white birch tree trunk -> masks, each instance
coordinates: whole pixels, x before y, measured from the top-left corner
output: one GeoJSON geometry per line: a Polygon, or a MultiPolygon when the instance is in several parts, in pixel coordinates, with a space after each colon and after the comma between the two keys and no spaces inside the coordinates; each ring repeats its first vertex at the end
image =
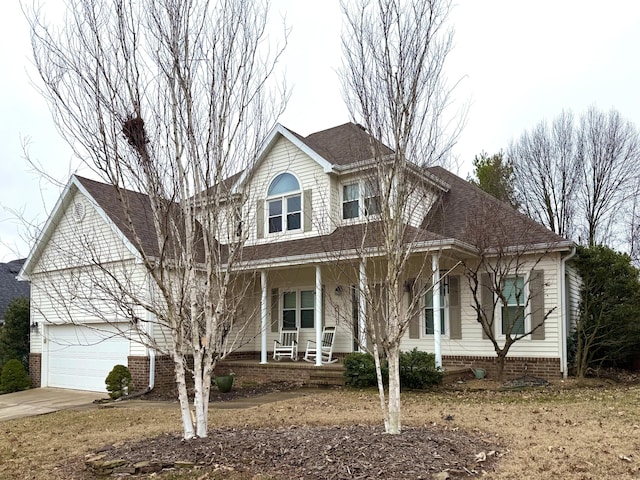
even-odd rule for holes
{"type": "Polygon", "coordinates": [[[387,433],[392,434],[399,434],[401,431],[401,411],[400,388],[399,361],[399,347],[391,347],[388,352],[389,372],[388,426],[386,429],[387,433]]]}
{"type": "Polygon", "coordinates": [[[384,424],[385,428],[385,432],[389,432],[389,419],[386,396],[384,387],[384,383],[382,375],[381,363],[379,349],[375,340],[373,342],[373,353],[376,371],[377,381],[381,411],[382,411],[384,424]]]}
{"type": "MultiPolygon", "coordinates": [[[[163,349],[173,360],[185,439],[206,436],[211,375],[217,361],[239,346],[227,342],[232,325],[241,331],[235,312],[248,288],[235,271],[247,233],[238,234],[238,216],[248,199],[247,192],[231,192],[230,177],[240,171],[253,168],[269,130],[284,109],[288,95],[287,86],[275,84],[276,66],[286,44],[287,31],[283,28],[282,45],[275,45],[267,36],[269,2],[213,0],[67,0],[64,24],[50,26],[45,19],[45,7],[27,11],[35,64],[42,81],[40,91],[49,104],[59,130],[82,164],[113,188],[123,211],[117,211],[130,231],[124,231],[135,249],[159,296],[140,303],[136,282],[128,279],[104,294],[123,304],[123,296],[136,307],[153,314],[172,337],[157,343],[149,334],[144,340],[155,350],[163,349]],[[193,381],[195,423],[190,410],[187,380],[193,381]],[[193,357],[193,370],[187,366],[193,357]]],[[[88,257],[106,273],[112,266],[96,261],[89,251],[88,257]]],[[[123,305],[126,319],[136,309],[123,305]]],[[[141,323],[131,317],[132,326],[141,323]]]]}

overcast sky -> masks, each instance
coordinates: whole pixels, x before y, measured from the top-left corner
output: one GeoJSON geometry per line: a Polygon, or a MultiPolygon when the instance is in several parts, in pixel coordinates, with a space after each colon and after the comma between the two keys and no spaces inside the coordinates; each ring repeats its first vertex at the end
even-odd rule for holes
{"type": "MultiPolygon", "coordinates": [[[[491,154],[506,148],[511,140],[543,119],[551,119],[565,109],[571,109],[577,117],[592,104],[605,111],[615,107],[626,118],[640,126],[640,2],[626,1],[459,0],[450,19],[455,30],[455,47],[448,59],[447,73],[450,81],[461,81],[455,95],[457,102],[471,102],[467,124],[454,151],[460,163],[458,174],[465,178],[471,168],[471,159],[483,150],[491,154]]],[[[17,214],[37,226],[45,222],[61,191],[30,170],[23,158],[22,143],[29,139],[31,152],[52,176],[64,184],[77,165],[65,143],[57,135],[46,105],[30,83],[30,45],[28,29],[17,0],[7,0],[0,18],[0,175],[0,263],[27,256],[32,245],[27,232],[17,214]]],[[[304,136],[351,120],[342,101],[336,70],[341,66],[340,35],[342,22],[338,0],[273,0],[272,11],[281,12],[291,28],[289,46],[283,59],[293,93],[281,123],[304,136]]],[[[47,9],[59,9],[63,0],[42,0],[47,9]]]]}

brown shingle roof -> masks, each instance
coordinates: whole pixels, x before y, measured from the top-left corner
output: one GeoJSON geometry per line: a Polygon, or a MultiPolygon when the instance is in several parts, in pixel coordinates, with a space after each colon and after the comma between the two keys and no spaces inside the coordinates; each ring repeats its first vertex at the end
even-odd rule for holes
{"type": "Polygon", "coordinates": [[[362,126],[352,123],[347,123],[342,125],[311,134],[303,138],[296,134],[301,140],[332,164],[343,166],[361,162],[373,158],[372,143],[374,142],[380,147],[383,154],[389,154],[394,152],[376,140],[371,137],[362,126]]]}
{"type": "MultiPolygon", "coordinates": [[[[329,259],[338,259],[341,254],[361,248],[373,248],[380,244],[381,234],[381,222],[372,222],[371,223],[350,225],[336,228],[332,233],[325,235],[244,247],[242,257],[242,261],[255,261],[288,257],[322,254],[326,253],[329,259]]],[[[406,226],[404,243],[442,240],[442,237],[434,233],[412,227],[406,226]]]]}
{"type": "Polygon", "coordinates": [[[570,242],[482,190],[441,167],[431,167],[427,170],[449,184],[449,191],[441,194],[440,201],[431,211],[423,223],[422,228],[438,233],[448,238],[453,238],[477,246],[490,245],[503,247],[519,245],[552,244],[570,245],[570,242]]]}
{"type": "MultiPolygon", "coordinates": [[[[433,208],[419,229],[411,227],[406,228],[406,241],[458,240],[477,247],[481,243],[504,246],[544,244],[555,244],[570,245],[569,241],[559,236],[468,182],[440,167],[431,167],[426,171],[451,186],[448,191],[440,193],[439,201],[433,208]]],[[[360,247],[374,247],[380,241],[380,223],[372,223],[338,227],[332,234],[244,247],[242,260],[253,261],[332,252],[344,252],[360,247]],[[365,244],[361,245],[365,227],[369,229],[365,238],[365,244]]],[[[122,203],[115,187],[81,177],[76,177],[133,245],[137,247],[133,233],[133,228],[139,235],[143,250],[149,255],[158,255],[158,247],[149,199],[146,195],[128,190],[124,191],[134,228],[128,224],[122,203]]],[[[293,133],[328,161],[338,165],[349,165],[371,158],[370,137],[362,127],[352,123],[342,125],[312,134],[305,138],[293,133]]]]}
{"type": "Polygon", "coordinates": [[[76,175],[77,179],[100,206],[119,230],[123,233],[135,248],[140,249],[135,239],[134,230],[138,236],[143,250],[148,256],[157,256],[159,251],[156,232],[153,222],[152,210],[148,196],[131,190],[122,189],[122,196],[113,185],[103,183],[76,175]],[[132,221],[131,226],[127,219],[127,210],[132,221]],[[123,204],[123,197],[128,205],[123,204]]]}

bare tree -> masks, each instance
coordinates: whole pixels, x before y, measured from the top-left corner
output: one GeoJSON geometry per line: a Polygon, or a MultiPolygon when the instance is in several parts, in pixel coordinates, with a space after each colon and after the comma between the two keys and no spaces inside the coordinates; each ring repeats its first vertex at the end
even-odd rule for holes
{"type": "Polygon", "coordinates": [[[145,293],[126,262],[107,262],[90,252],[78,259],[90,274],[67,279],[83,299],[95,295],[131,320],[131,327],[140,342],[149,342],[153,337],[144,332],[141,311],[150,313],[160,330],[168,335],[168,351],[174,363],[185,439],[207,436],[207,415],[211,376],[216,362],[230,351],[229,343],[238,304],[246,287],[233,269],[241,254],[245,236],[238,228],[238,215],[247,201],[246,195],[230,191],[229,175],[252,166],[268,129],[281,112],[287,95],[270,82],[282,48],[270,51],[266,36],[268,2],[220,0],[214,2],[178,0],[70,0],[62,27],[47,26],[40,10],[28,12],[35,63],[44,85],[40,92],[48,101],[60,132],[80,161],[111,186],[117,200],[120,226],[136,249],[150,286],[145,293]],[[186,378],[189,374],[193,380],[195,420],[191,417],[186,378]]]}
{"type": "Polygon", "coordinates": [[[623,207],[633,200],[634,186],[637,178],[636,167],[640,158],[640,141],[637,130],[631,122],[624,120],[616,110],[605,113],[592,106],[580,119],[579,125],[575,125],[571,112],[563,112],[553,120],[550,129],[544,120],[530,132],[525,132],[517,142],[512,142],[507,153],[508,159],[513,162],[518,196],[525,213],[560,235],[568,238],[581,239],[588,245],[614,241],[619,241],[621,213],[625,211],[623,207]]]}
{"type": "Polygon", "coordinates": [[[546,121],[542,121],[530,132],[525,132],[517,142],[512,142],[507,153],[507,159],[514,165],[517,196],[523,209],[528,216],[543,224],[556,233],[565,237],[571,237],[574,233],[579,190],[582,183],[582,173],[577,155],[577,142],[572,113],[563,112],[555,118],[549,128],[546,121]]]}
{"type": "Polygon", "coordinates": [[[553,244],[534,245],[538,226],[520,214],[505,217],[496,202],[485,201],[479,207],[477,216],[469,220],[468,228],[473,238],[472,242],[477,249],[478,255],[464,261],[464,269],[472,295],[472,307],[476,314],[476,320],[481,325],[483,337],[491,342],[497,355],[498,379],[502,380],[506,358],[512,346],[524,338],[543,339],[546,319],[554,312],[555,307],[547,309],[544,304],[544,290],[545,286],[544,271],[538,264],[554,248],[553,244]]]}
{"type": "Polygon", "coordinates": [[[618,213],[624,210],[619,207],[631,199],[640,161],[640,137],[636,128],[630,121],[624,120],[615,109],[606,114],[592,106],[581,118],[578,140],[577,159],[582,168],[582,175],[584,186],[579,195],[580,209],[583,217],[586,242],[589,246],[607,242],[611,237],[612,229],[619,219],[618,213]]]}
{"type": "Polygon", "coordinates": [[[368,207],[366,197],[364,216],[369,220],[360,232],[362,241],[356,248],[359,261],[355,262],[356,274],[361,279],[360,294],[368,307],[368,320],[361,335],[369,337],[376,363],[381,407],[387,433],[397,434],[401,431],[399,369],[400,342],[411,321],[411,312],[420,296],[418,291],[409,309],[403,309],[405,286],[413,274],[431,272],[431,264],[419,264],[412,273],[409,269],[411,254],[422,230],[411,227],[409,218],[426,214],[422,209],[433,201],[432,190],[426,187],[424,166],[445,162],[463,122],[448,126],[444,113],[451,100],[452,91],[447,84],[443,70],[446,58],[452,47],[453,31],[445,24],[452,5],[446,0],[410,1],[388,0],[373,1],[357,0],[341,3],[346,22],[342,37],[344,61],[341,73],[344,97],[354,121],[360,123],[371,136],[369,169],[370,173],[368,207]],[[386,398],[380,372],[381,356],[386,357],[389,365],[389,392],[386,398]]]}

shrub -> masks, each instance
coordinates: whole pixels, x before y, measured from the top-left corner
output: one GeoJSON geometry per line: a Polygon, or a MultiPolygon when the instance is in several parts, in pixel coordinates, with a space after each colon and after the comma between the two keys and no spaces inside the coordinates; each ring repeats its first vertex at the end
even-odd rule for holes
{"type": "MultiPolygon", "coordinates": [[[[345,356],[344,360],[346,384],[357,387],[368,387],[377,385],[377,380],[375,368],[375,362],[373,356],[368,353],[354,352],[345,356]]],[[[382,368],[383,382],[388,383],[388,369],[385,362],[383,361],[382,368]]]]}
{"type": "Polygon", "coordinates": [[[421,389],[431,385],[440,384],[444,374],[443,370],[435,367],[435,354],[419,351],[415,348],[408,352],[402,352],[400,356],[399,366],[400,380],[401,387],[413,389],[421,389]]]}
{"type": "MultiPolygon", "coordinates": [[[[408,352],[401,352],[399,363],[400,384],[402,388],[420,389],[441,383],[444,373],[441,369],[435,367],[435,354],[419,351],[415,348],[408,352]]],[[[345,356],[344,360],[346,384],[357,387],[368,387],[377,385],[374,357],[370,354],[355,352],[345,356]]],[[[388,385],[388,364],[383,359],[382,368],[383,384],[388,385]]]]}
{"type": "Polygon", "coordinates": [[[5,393],[10,393],[29,388],[31,383],[30,379],[23,364],[18,359],[11,359],[3,366],[0,378],[0,390],[5,393]]]}
{"type": "Polygon", "coordinates": [[[105,382],[107,391],[109,392],[109,396],[113,399],[117,399],[127,394],[131,383],[131,374],[128,368],[123,365],[116,365],[107,376],[105,382]]]}

